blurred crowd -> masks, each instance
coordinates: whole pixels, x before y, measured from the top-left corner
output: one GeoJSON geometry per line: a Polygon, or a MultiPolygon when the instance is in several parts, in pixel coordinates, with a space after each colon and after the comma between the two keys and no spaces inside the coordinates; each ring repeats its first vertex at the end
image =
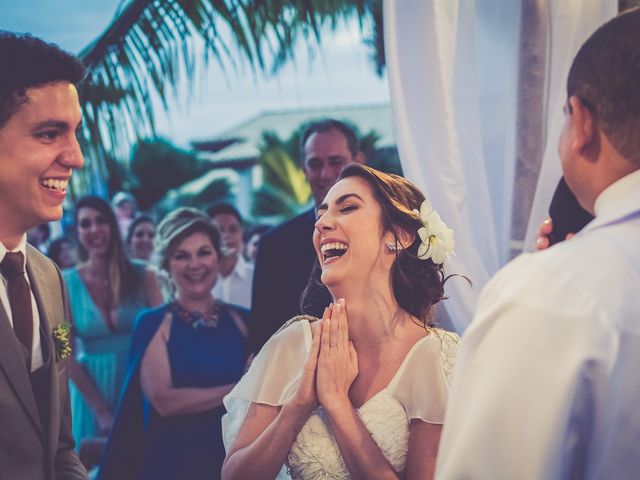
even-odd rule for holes
{"type": "MultiPolygon", "coordinates": [[[[110,201],[96,196],[84,196],[75,203],[73,227],[62,235],[52,238],[50,224],[44,223],[28,231],[28,241],[51,258],[62,271],[66,282],[74,326],[72,338],[74,354],[70,360],[70,390],[74,437],[81,460],[95,475],[113,426],[118,401],[132,366],[132,335],[138,325],[149,334],[149,315],[156,320],[168,313],[184,319],[188,329],[165,337],[177,339],[186,334],[182,342],[188,347],[174,357],[171,350],[160,360],[152,361],[139,371],[143,385],[153,384],[170,372],[175,383],[176,369],[185,368],[185,384],[209,391],[204,396],[217,392],[217,412],[213,414],[211,403],[178,407],[180,412],[214,416],[208,422],[200,423],[213,438],[202,446],[219,444],[218,471],[224,456],[220,434],[211,422],[220,430],[221,397],[235,383],[226,379],[228,367],[235,372],[232,376],[235,382],[244,370],[247,354],[245,347],[255,258],[260,235],[269,228],[264,225],[247,226],[236,207],[228,203],[220,203],[201,210],[181,208],[170,213],[158,222],[154,215],[139,211],[135,196],[127,192],[117,192],[110,201]],[[202,372],[202,378],[194,378],[193,350],[202,345],[202,350],[195,361],[195,368],[202,372]],[[228,322],[229,338],[216,322],[228,322]],[[230,386],[220,391],[215,390],[223,384],[230,386]],[[216,351],[212,358],[206,358],[210,351],[216,351]],[[235,349],[230,347],[235,337],[235,349]]],[[[163,463],[147,462],[147,467],[156,467],[163,463]]],[[[156,408],[154,394],[149,394],[151,402],[156,408]]],[[[156,452],[162,457],[162,449],[159,445],[156,452]]],[[[194,461],[196,471],[203,469],[194,461]]]]}

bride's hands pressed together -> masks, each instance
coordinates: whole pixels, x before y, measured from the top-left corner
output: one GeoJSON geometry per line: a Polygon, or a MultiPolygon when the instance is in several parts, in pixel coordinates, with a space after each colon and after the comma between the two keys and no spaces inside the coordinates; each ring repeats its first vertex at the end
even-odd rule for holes
{"type": "Polygon", "coordinates": [[[349,332],[344,299],[340,299],[334,304],[329,316],[323,323],[316,378],[316,388],[319,402],[327,412],[335,408],[342,408],[350,404],[349,395],[350,388],[358,374],[358,363],[356,350],[349,338],[349,332]]]}
{"type": "Polygon", "coordinates": [[[331,317],[332,305],[324,309],[322,321],[315,326],[314,330],[312,343],[309,354],[305,363],[300,383],[294,395],[287,403],[292,407],[299,409],[309,415],[316,407],[318,403],[316,388],[316,379],[318,359],[323,328],[325,323],[331,317]]]}

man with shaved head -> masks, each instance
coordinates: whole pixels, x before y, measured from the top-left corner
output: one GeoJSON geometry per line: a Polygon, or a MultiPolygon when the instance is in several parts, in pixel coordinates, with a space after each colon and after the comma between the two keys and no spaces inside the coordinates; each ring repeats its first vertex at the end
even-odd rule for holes
{"type": "Polygon", "coordinates": [[[640,393],[640,221],[640,10],[636,9],[613,18],[597,30],[578,51],[569,72],[563,125],[558,146],[564,178],[582,207],[596,217],[571,239],[536,253],[521,255],[498,273],[482,292],[474,320],[463,336],[447,410],[435,477],[445,479],[638,479],[640,468],[640,416],[637,411],[640,393]]]}

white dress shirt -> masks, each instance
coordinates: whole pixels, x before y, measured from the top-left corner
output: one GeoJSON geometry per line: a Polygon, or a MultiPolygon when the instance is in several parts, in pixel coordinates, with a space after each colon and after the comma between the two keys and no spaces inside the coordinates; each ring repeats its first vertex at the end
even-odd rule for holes
{"type": "MultiPolygon", "coordinates": [[[[34,371],[44,364],[41,347],[40,330],[40,321],[38,309],[32,290],[31,293],[31,299],[33,319],[33,337],[31,363],[31,371],[34,371]]],[[[7,281],[4,276],[0,272],[0,277],[2,280],[0,287],[0,299],[10,322],[13,328],[13,321],[7,289],[7,281]]],[[[26,272],[26,235],[24,235],[17,248],[10,252],[22,252],[25,262],[25,277],[30,286],[29,278],[26,272]]],[[[0,241],[0,264],[3,260],[8,250],[0,241]]]]}
{"type": "Polygon", "coordinates": [[[563,242],[543,252],[522,255],[505,267],[491,280],[482,293],[474,320],[463,337],[457,360],[438,458],[436,479],[619,479],[638,478],[640,470],[640,375],[638,371],[640,364],[640,171],[636,171],[610,186],[597,199],[595,207],[596,218],[571,240],[563,242]]]}
{"type": "Polygon", "coordinates": [[[238,305],[250,309],[251,305],[252,286],[253,280],[254,266],[246,261],[240,254],[234,268],[227,277],[219,273],[217,280],[213,288],[212,293],[215,298],[231,304],[238,305]]]}

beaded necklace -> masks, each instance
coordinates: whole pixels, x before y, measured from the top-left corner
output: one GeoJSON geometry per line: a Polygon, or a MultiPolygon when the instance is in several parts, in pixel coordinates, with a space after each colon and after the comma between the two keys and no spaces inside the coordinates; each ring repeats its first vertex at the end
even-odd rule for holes
{"type": "Polygon", "coordinates": [[[175,316],[188,325],[195,329],[202,328],[216,328],[218,325],[222,308],[222,302],[216,301],[214,303],[207,313],[203,313],[196,310],[194,311],[190,311],[176,300],[171,303],[171,310],[175,316]]]}

